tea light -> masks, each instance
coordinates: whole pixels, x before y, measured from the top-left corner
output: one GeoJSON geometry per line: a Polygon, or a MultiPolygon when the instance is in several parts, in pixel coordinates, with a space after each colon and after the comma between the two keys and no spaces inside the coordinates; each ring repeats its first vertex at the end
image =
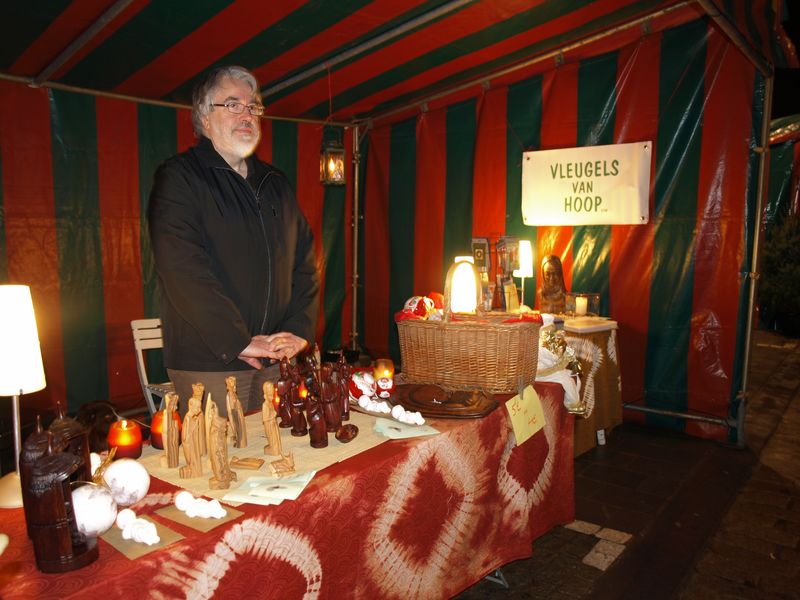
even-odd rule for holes
{"type": "MultiPolygon", "coordinates": [[[[164,416],[166,411],[162,410],[155,413],[151,422],[151,434],[150,438],[151,444],[154,448],[160,449],[164,449],[163,440],[163,434],[165,423],[164,416]]],[[[178,429],[180,432],[181,426],[181,422],[179,414],[177,411],[172,411],[172,417],[178,424],[178,429]]]]}
{"type": "Polygon", "coordinates": [[[579,316],[583,316],[587,314],[588,298],[585,296],[576,296],[575,301],[575,313],[579,316]]]}
{"type": "Polygon", "coordinates": [[[394,383],[393,379],[394,371],[394,365],[392,360],[388,359],[377,359],[374,364],[373,370],[373,374],[377,389],[377,395],[381,398],[389,398],[394,390],[394,383]]]}
{"type": "Polygon", "coordinates": [[[137,423],[133,421],[124,419],[112,423],[109,431],[108,438],[109,448],[113,447],[117,447],[116,458],[128,458],[135,459],[141,456],[142,448],[142,436],[141,429],[137,423]]]}
{"type": "Polygon", "coordinates": [[[274,390],[272,401],[274,407],[277,413],[278,409],[279,411],[281,399],[276,388],[274,390]]]}

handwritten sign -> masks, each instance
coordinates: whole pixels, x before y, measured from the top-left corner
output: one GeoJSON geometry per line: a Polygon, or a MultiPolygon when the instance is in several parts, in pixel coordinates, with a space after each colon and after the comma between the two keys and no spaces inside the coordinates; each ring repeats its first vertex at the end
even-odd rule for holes
{"type": "Polygon", "coordinates": [[[545,424],[545,420],[543,410],[540,399],[532,386],[527,386],[523,391],[522,398],[518,394],[506,402],[506,408],[511,418],[512,426],[518,445],[522,444],[540,430],[545,424]]]}

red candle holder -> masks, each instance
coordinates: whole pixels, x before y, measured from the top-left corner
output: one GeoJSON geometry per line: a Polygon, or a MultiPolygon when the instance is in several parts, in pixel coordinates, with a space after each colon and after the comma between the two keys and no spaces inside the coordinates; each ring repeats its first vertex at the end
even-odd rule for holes
{"type": "MultiPolygon", "coordinates": [[[[163,440],[163,434],[165,423],[164,417],[166,412],[162,410],[155,413],[151,422],[151,432],[150,439],[151,445],[155,448],[160,449],[164,449],[163,440]]],[[[179,432],[182,426],[179,414],[177,411],[172,411],[172,418],[177,422],[179,432]]]]}
{"type": "Polygon", "coordinates": [[[140,426],[134,421],[124,419],[112,423],[109,430],[108,439],[109,448],[117,447],[116,458],[130,458],[135,459],[141,456],[142,450],[142,434],[140,426]]]}

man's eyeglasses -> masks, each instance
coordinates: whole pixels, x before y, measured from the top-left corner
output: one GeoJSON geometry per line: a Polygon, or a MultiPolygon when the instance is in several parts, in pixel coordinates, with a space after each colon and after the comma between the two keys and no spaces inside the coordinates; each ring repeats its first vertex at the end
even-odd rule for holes
{"type": "Polygon", "coordinates": [[[242,102],[230,101],[229,102],[219,103],[211,103],[210,105],[214,107],[225,107],[231,114],[242,114],[245,108],[246,108],[251,115],[256,116],[263,116],[265,108],[262,104],[254,104],[244,105],[242,102]]]}

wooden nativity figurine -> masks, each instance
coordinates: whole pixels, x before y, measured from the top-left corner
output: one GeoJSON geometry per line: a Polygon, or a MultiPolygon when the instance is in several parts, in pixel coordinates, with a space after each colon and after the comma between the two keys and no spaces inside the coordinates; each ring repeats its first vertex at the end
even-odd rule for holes
{"type": "MultiPolygon", "coordinates": [[[[197,403],[200,411],[202,413],[204,391],[204,383],[199,382],[192,384],[192,391],[193,389],[192,399],[197,399],[197,403]]],[[[201,440],[200,445],[200,452],[201,456],[207,456],[207,445],[206,441],[207,437],[207,429],[205,425],[205,418],[201,413],[200,420],[203,425],[200,430],[200,436],[201,440]]],[[[190,407],[191,405],[191,399],[190,401],[190,407]]]]}
{"type": "Polygon", "coordinates": [[[279,428],[277,422],[277,415],[274,404],[275,396],[275,390],[273,382],[264,382],[263,389],[264,401],[262,405],[262,418],[264,426],[267,443],[264,447],[264,453],[268,455],[278,456],[282,456],[282,448],[279,428]]]}
{"type": "MultiPolygon", "coordinates": [[[[179,456],[180,434],[178,423],[175,419],[169,418],[164,418],[164,427],[162,436],[164,448],[164,453],[161,458],[161,465],[168,468],[177,468],[179,465],[179,456]]],[[[177,394],[170,392],[165,395],[165,415],[170,415],[177,410],[179,398],[177,394]]]]}
{"type": "Polygon", "coordinates": [[[277,382],[276,388],[279,399],[278,412],[280,419],[279,427],[284,428],[288,428],[292,426],[292,419],[290,407],[291,405],[291,394],[293,383],[289,371],[289,364],[288,359],[284,357],[280,362],[280,376],[277,382]]]}
{"type": "Polygon", "coordinates": [[[206,455],[209,456],[208,446],[210,441],[211,431],[211,427],[214,417],[219,415],[218,408],[215,402],[213,400],[210,391],[206,400],[206,405],[204,413],[206,446],[207,448],[206,455]]]}
{"type": "Polygon", "coordinates": [[[337,384],[333,379],[333,366],[327,363],[322,365],[319,372],[320,377],[321,399],[324,418],[328,432],[336,432],[341,425],[342,419],[342,415],[341,406],[339,400],[339,392],[337,384]]]}
{"type": "Polygon", "coordinates": [[[226,396],[228,419],[232,428],[233,444],[235,448],[247,448],[247,436],[243,408],[237,394],[236,385],[236,378],[232,376],[225,379],[227,390],[227,398],[226,396]]]}
{"type": "Polygon", "coordinates": [[[202,385],[201,383],[200,395],[193,394],[188,403],[188,411],[183,421],[182,430],[182,446],[185,459],[187,464],[180,468],[179,474],[180,478],[192,478],[202,476],[203,472],[201,451],[204,444],[204,435],[205,429],[204,416],[201,409],[202,404],[202,385]]]}
{"type": "Polygon", "coordinates": [[[228,420],[224,417],[215,415],[212,420],[211,435],[208,441],[208,445],[213,475],[209,480],[209,489],[229,489],[231,481],[237,481],[237,474],[231,470],[228,463],[227,444],[227,434],[228,420]]]}

